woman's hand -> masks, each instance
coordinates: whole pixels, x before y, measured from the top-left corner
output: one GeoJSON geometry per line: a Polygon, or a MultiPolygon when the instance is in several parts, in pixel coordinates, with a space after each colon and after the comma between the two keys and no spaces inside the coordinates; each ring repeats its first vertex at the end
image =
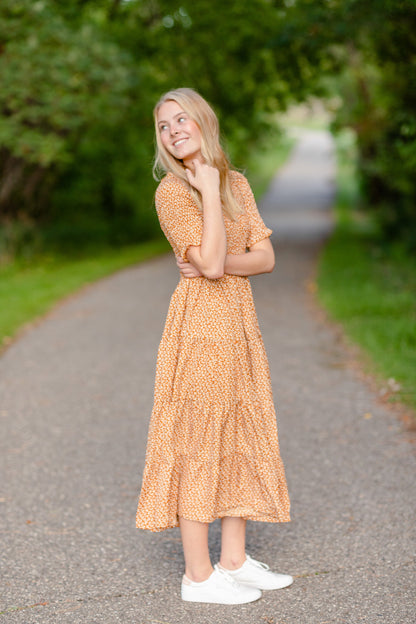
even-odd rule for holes
{"type": "Polygon", "coordinates": [[[196,159],[193,159],[192,163],[194,171],[188,168],[185,169],[189,183],[203,195],[207,193],[219,193],[220,178],[218,169],[207,164],[203,163],[196,159]]]}
{"type": "Polygon", "coordinates": [[[191,278],[198,277],[202,276],[202,273],[188,261],[184,261],[180,256],[176,256],[176,263],[179,269],[181,275],[187,278],[191,278]]]}

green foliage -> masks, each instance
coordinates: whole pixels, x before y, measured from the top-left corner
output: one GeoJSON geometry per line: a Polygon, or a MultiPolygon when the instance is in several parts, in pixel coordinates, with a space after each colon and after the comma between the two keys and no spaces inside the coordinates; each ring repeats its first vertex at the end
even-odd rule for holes
{"type": "Polygon", "coordinates": [[[273,122],[269,114],[285,109],[293,101],[319,89],[318,77],[323,56],[313,32],[317,28],[324,12],[320,10],[306,15],[289,7],[289,3],[261,0],[220,2],[215,0],[152,0],[144,1],[132,0],[125,4],[118,17],[118,28],[133,55],[151,64],[161,92],[180,86],[192,86],[201,92],[217,110],[232,159],[239,166],[243,166],[253,145],[271,130],[273,122]]]}
{"type": "MultiPolygon", "coordinates": [[[[6,0],[0,6],[0,111],[0,164],[3,180],[0,196],[0,207],[4,229],[9,231],[24,230],[32,233],[32,240],[70,249],[91,242],[132,242],[151,236],[157,228],[157,221],[151,209],[151,203],[154,186],[149,173],[149,162],[151,158],[151,130],[148,122],[142,122],[149,114],[147,98],[137,99],[140,88],[146,91],[146,79],[129,54],[92,21],[79,20],[77,24],[66,21],[52,9],[51,3],[44,1],[6,0]]],[[[4,246],[9,238],[2,236],[4,246]]]]}
{"type": "Polygon", "coordinates": [[[357,134],[359,154],[359,168],[363,190],[369,210],[376,215],[385,239],[402,240],[412,249],[416,249],[416,35],[414,27],[416,16],[416,5],[413,0],[390,0],[362,2],[351,0],[343,3],[347,35],[343,50],[338,52],[344,61],[345,68],[342,74],[332,86],[339,90],[342,97],[342,105],[337,113],[335,127],[350,126],[357,134]]]}
{"type": "Polygon", "coordinates": [[[335,232],[321,254],[318,276],[318,297],[334,319],[342,323],[347,336],[362,347],[371,360],[367,366],[383,380],[389,379],[391,383],[382,382],[382,386],[401,400],[416,408],[416,331],[416,264],[400,241],[387,246],[370,217],[357,210],[357,196],[356,173],[351,164],[354,160],[354,147],[351,134],[344,132],[338,139],[338,185],[337,208],[338,224],[335,232]]]}
{"type": "Polygon", "coordinates": [[[85,24],[77,31],[71,30],[60,17],[52,12],[46,2],[31,2],[27,0],[4,0],[0,10],[0,73],[2,81],[0,93],[0,138],[4,167],[9,170],[2,193],[2,208],[12,213],[16,210],[14,203],[10,201],[18,186],[23,186],[28,195],[35,170],[40,178],[51,168],[70,163],[75,157],[76,147],[88,126],[98,117],[110,128],[119,122],[128,105],[128,86],[131,78],[124,62],[124,56],[117,47],[106,41],[91,25],[85,24]]]}
{"type": "Polygon", "coordinates": [[[87,245],[127,243],[151,237],[158,227],[151,205],[155,185],[151,177],[153,134],[151,112],[154,103],[163,91],[179,85],[190,85],[201,91],[213,104],[219,114],[231,157],[237,166],[244,167],[255,144],[270,132],[274,122],[271,112],[285,108],[299,89],[307,83],[317,62],[317,46],[299,45],[295,32],[300,26],[282,1],[276,6],[267,0],[254,0],[250,3],[232,2],[155,0],[61,2],[20,0],[5,0],[0,7],[0,70],[2,78],[0,93],[0,166],[4,182],[0,196],[3,230],[3,257],[18,252],[22,247],[35,250],[43,246],[71,251],[87,245]]]}

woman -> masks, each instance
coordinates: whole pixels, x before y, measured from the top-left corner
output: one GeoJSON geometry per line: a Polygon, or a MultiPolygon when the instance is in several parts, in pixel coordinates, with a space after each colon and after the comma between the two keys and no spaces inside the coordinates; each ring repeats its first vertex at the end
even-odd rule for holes
{"type": "Polygon", "coordinates": [[[262,589],[282,588],[291,584],[292,576],[272,573],[267,566],[245,554],[246,519],[269,522],[289,521],[289,503],[283,466],[280,455],[268,364],[257,320],[248,276],[273,271],[275,254],[269,238],[271,230],[266,228],[257,210],[252,192],[244,176],[232,170],[219,142],[219,124],[215,114],[207,102],[192,89],[182,88],[165,93],[154,110],[157,146],[155,168],[167,172],[156,192],[156,208],[161,226],[175,253],[181,277],[172,298],[158,354],[154,406],[151,419],[142,488],[137,513],[137,527],[154,531],[180,526],[185,560],[185,574],[182,581],[182,598],[189,601],[240,604],[259,599],[262,589]],[[222,530],[220,563],[212,567],[208,550],[208,524],[221,517],[222,530]]]}

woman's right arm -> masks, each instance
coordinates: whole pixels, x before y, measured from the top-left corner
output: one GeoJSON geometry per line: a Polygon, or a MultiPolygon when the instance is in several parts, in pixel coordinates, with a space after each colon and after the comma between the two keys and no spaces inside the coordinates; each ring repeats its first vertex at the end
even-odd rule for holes
{"type": "Polygon", "coordinates": [[[198,270],[201,274],[210,279],[215,279],[223,277],[227,246],[226,234],[221,204],[219,185],[219,171],[214,168],[195,160],[193,163],[195,168],[193,173],[188,168],[186,171],[190,184],[201,193],[203,208],[203,226],[201,246],[190,246],[187,251],[187,258],[198,270]]]}

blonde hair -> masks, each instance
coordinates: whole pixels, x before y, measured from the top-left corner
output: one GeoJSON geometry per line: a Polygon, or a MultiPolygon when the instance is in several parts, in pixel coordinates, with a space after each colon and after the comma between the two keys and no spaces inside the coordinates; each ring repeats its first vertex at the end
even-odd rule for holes
{"type": "Polygon", "coordinates": [[[220,194],[224,213],[233,221],[244,211],[232,192],[229,173],[230,169],[230,163],[220,144],[220,134],[218,118],[208,102],[194,90],[190,88],[179,88],[165,93],[159,100],[154,109],[154,114],[156,138],[156,151],[153,169],[153,174],[156,180],[160,180],[160,174],[170,172],[183,181],[199,207],[202,210],[202,201],[200,193],[189,184],[183,163],[168,152],[162,143],[157,121],[158,110],[166,101],[175,101],[194,122],[196,122],[201,132],[201,152],[204,159],[207,164],[218,169],[220,176],[220,194]]]}

